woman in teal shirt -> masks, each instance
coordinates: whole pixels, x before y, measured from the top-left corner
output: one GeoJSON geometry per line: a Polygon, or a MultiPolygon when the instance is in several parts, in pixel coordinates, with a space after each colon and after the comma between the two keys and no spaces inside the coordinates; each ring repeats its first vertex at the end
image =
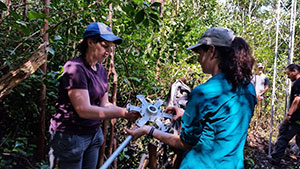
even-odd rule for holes
{"type": "Polygon", "coordinates": [[[134,139],[147,134],[162,141],[172,146],[185,150],[185,152],[180,168],[189,169],[193,168],[214,169],[239,169],[244,168],[243,155],[243,150],[249,125],[254,109],[256,102],[256,98],[254,86],[250,83],[254,61],[248,44],[241,38],[235,37],[234,32],[229,29],[219,27],[215,27],[207,30],[201,37],[196,45],[191,46],[188,50],[191,50],[199,54],[198,60],[204,73],[213,75],[207,82],[198,86],[192,90],[185,112],[177,107],[169,107],[166,111],[176,111],[176,118],[182,116],[181,122],[182,128],[179,136],[162,132],[150,126],[144,126],[130,130],[126,130],[132,135],[134,139]]]}

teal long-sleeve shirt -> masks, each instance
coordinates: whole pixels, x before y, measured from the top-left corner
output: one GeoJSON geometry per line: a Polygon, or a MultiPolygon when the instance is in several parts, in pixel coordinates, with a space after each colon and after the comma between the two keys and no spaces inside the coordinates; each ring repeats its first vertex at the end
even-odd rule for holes
{"type": "Polygon", "coordinates": [[[218,74],[209,79],[206,83],[200,85],[193,89],[189,98],[189,101],[181,122],[182,127],[180,136],[183,141],[193,146],[190,150],[186,152],[180,167],[182,169],[240,169],[244,168],[244,163],[243,150],[250,121],[253,115],[254,108],[256,103],[256,98],[254,86],[250,83],[246,86],[238,86],[236,90],[232,92],[232,86],[226,79],[224,73],[218,73],[218,74]]]}

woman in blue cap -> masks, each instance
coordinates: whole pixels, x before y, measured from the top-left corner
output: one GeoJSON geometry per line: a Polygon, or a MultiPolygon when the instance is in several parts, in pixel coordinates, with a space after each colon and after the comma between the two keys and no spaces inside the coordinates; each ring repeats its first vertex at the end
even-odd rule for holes
{"type": "Polygon", "coordinates": [[[82,55],[69,61],[64,66],[64,71],[60,80],[58,99],[56,104],[57,112],[53,116],[50,122],[51,142],[51,146],[49,154],[50,162],[50,168],[56,167],[61,168],[80,169],[82,168],[95,169],[97,165],[98,155],[99,149],[104,140],[101,128],[100,129],[101,120],[116,118],[124,118],[130,121],[136,120],[140,114],[136,112],[129,112],[125,109],[114,105],[108,101],[108,82],[106,69],[101,65],[111,52],[115,44],[120,44],[122,39],[114,35],[111,29],[103,23],[96,22],[89,25],[84,33],[83,41],[78,45],[78,49],[82,55]]]}
{"type": "Polygon", "coordinates": [[[194,88],[191,92],[185,111],[176,107],[169,107],[166,111],[176,111],[175,118],[181,117],[181,127],[180,135],[168,134],[149,126],[143,126],[140,128],[135,128],[126,131],[136,139],[144,134],[155,138],[169,145],[185,150],[184,156],[180,166],[183,169],[240,169],[244,168],[243,150],[251,117],[252,117],[256,101],[256,96],[254,86],[250,83],[252,75],[252,68],[254,63],[254,59],[251,55],[249,46],[242,38],[236,37],[232,30],[219,27],[215,27],[207,30],[201,37],[196,45],[190,46],[187,50],[191,50],[199,54],[198,60],[204,73],[213,75],[208,81],[194,88]]]}

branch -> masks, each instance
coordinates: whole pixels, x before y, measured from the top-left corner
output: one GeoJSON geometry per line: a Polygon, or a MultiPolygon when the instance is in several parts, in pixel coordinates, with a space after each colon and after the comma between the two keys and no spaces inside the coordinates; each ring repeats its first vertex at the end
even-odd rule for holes
{"type": "Polygon", "coordinates": [[[35,32],[26,38],[20,43],[17,45],[13,51],[14,52],[26,41],[34,36],[42,30],[39,30],[35,32]]]}
{"type": "Polygon", "coordinates": [[[6,95],[10,92],[10,90],[20,83],[36,71],[42,64],[46,62],[47,54],[47,49],[48,43],[43,43],[31,56],[26,62],[16,68],[12,70],[2,77],[0,79],[0,100],[6,95]]]}

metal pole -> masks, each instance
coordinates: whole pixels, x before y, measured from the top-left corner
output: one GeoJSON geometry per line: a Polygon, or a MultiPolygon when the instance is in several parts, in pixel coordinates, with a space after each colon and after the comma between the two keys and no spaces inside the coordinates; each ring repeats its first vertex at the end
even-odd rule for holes
{"type": "Polygon", "coordinates": [[[277,65],[278,47],[278,42],[279,26],[280,14],[279,16],[280,10],[280,0],[278,0],[277,3],[277,15],[276,32],[276,40],[275,47],[274,70],[273,74],[272,97],[272,111],[270,123],[270,132],[269,145],[269,149],[268,154],[270,157],[271,153],[271,146],[273,130],[272,131],[273,125],[273,118],[275,109],[274,105],[275,101],[275,92],[276,88],[275,85],[276,81],[277,65]]]}
{"type": "Polygon", "coordinates": [[[292,0],[291,16],[290,27],[290,38],[289,49],[290,47],[289,54],[288,62],[290,65],[293,61],[294,53],[294,46],[295,32],[295,28],[297,12],[296,8],[297,6],[297,0],[292,0]]]}
{"type": "MultiPolygon", "coordinates": [[[[294,50],[294,42],[295,30],[295,26],[296,12],[297,0],[292,0],[291,14],[290,23],[289,40],[289,44],[287,65],[291,64],[293,62],[294,50]]],[[[291,82],[286,77],[286,89],[285,106],[285,114],[287,113],[290,106],[288,100],[290,97],[291,82]]]]}
{"type": "Polygon", "coordinates": [[[105,162],[99,169],[107,169],[114,160],[119,154],[126,146],[130,141],[132,138],[132,137],[130,134],[121,144],[116,150],[105,162]]]}

